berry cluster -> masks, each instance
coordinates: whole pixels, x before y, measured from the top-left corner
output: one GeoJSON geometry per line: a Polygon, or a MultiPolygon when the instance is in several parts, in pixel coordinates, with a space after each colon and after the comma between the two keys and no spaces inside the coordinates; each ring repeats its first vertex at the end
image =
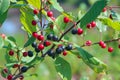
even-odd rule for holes
{"type": "Polygon", "coordinates": [[[87,24],[87,28],[90,29],[96,27],[96,22],[94,21],[90,22],[92,23],[87,24]]]}
{"type": "Polygon", "coordinates": [[[76,34],[80,35],[83,34],[83,30],[80,28],[76,29],[75,27],[74,30],[73,28],[71,32],[74,36],[76,34]]]}

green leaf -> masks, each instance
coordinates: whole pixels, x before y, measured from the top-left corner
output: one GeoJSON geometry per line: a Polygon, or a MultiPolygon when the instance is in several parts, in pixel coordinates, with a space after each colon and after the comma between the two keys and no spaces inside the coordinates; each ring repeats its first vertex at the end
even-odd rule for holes
{"type": "Polygon", "coordinates": [[[18,1],[14,4],[12,4],[11,3],[10,8],[20,8],[27,5],[24,1],[18,1]]]}
{"type": "Polygon", "coordinates": [[[1,24],[6,20],[8,11],[7,11],[1,15],[0,16],[0,24],[1,24]]]}
{"type": "Polygon", "coordinates": [[[72,72],[71,74],[71,69],[70,65],[67,61],[60,57],[58,57],[55,61],[55,67],[58,73],[61,77],[63,79],[71,80],[72,72]]]}
{"type": "Polygon", "coordinates": [[[31,23],[33,19],[34,21],[34,15],[32,14],[33,10],[28,7],[21,7],[20,11],[21,13],[20,20],[26,31],[30,33],[31,35],[33,31],[34,33],[36,30],[37,25],[35,26],[34,27],[31,23]]]}
{"type": "Polygon", "coordinates": [[[98,2],[97,0],[89,10],[81,19],[80,27],[83,28],[85,28],[86,25],[94,20],[99,16],[103,9],[107,4],[108,0],[98,0],[98,2]]]}
{"type": "Polygon", "coordinates": [[[99,18],[99,19],[101,22],[109,27],[111,27],[116,30],[120,31],[120,22],[111,20],[110,18],[99,18]]]}
{"type": "Polygon", "coordinates": [[[49,0],[53,7],[57,10],[61,12],[63,12],[64,11],[62,7],[61,7],[57,1],[58,0],[49,0]]]}
{"type": "Polygon", "coordinates": [[[4,45],[4,43],[2,37],[0,37],[0,47],[1,49],[4,45]]]}
{"type": "Polygon", "coordinates": [[[33,43],[35,40],[35,39],[32,35],[24,45],[24,47],[26,47],[33,43]]]}
{"type": "Polygon", "coordinates": [[[0,0],[0,15],[1,15],[7,11],[10,5],[10,0],[0,0]]]}
{"type": "Polygon", "coordinates": [[[79,52],[79,54],[83,61],[92,69],[96,72],[98,73],[103,72],[105,72],[107,67],[106,64],[105,64],[101,61],[94,57],[89,53],[83,49],[79,47],[77,47],[77,49],[79,52]]]}
{"type": "Polygon", "coordinates": [[[10,36],[6,38],[9,39],[11,41],[16,43],[16,41],[14,37],[10,36]]]}
{"type": "Polygon", "coordinates": [[[6,38],[5,37],[5,41],[9,43],[10,46],[11,44],[11,47],[16,47],[16,40],[11,36],[6,38]]]}
{"type": "Polygon", "coordinates": [[[42,0],[27,0],[28,4],[32,5],[33,7],[39,9],[40,11],[41,1],[42,0]]]}

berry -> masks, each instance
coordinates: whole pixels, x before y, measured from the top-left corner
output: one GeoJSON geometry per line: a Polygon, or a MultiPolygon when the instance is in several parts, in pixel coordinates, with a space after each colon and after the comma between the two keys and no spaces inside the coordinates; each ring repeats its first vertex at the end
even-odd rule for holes
{"type": "Polygon", "coordinates": [[[48,36],[47,34],[47,38],[48,40],[52,40],[53,34],[49,34],[48,36]]]}
{"type": "Polygon", "coordinates": [[[53,12],[52,11],[48,11],[47,14],[48,17],[53,17],[53,12]]]}
{"type": "Polygon", "coordinates": [[[111,19],[113,19],[112,14],[110,14],[109,17],[111,19]]]}
{"type": "Polygon", "coordinates": [[[31,57],[33,56],[33,52],[32,51],[28,51],[28,56],[31,57]]]}
{"type": "Polygon", "coordinates": [[[59,54],[62,52],[62,48],[61,47],[57,47],[59,48],[56,48],[56,53],[59,54]]]}
{"type": "Polygon", "coordinates": [[[114,49],[112,47],[108,47],[108,52],[113,52],[114,49]]]}
{"type": "Polygon", "coordinates": [[[13,56],[14,55],[14,51],[12,50],[10,50],[9,53],[10,56],[13,56]]]}
{"type": "Polygon", "coordinates": [[[63,52],[65,50],[65,46],[61,46],[63,52]]]}
{"type": "Polygon", "coordinates": [[[13,68],[17,68],[19,65],[18,64],[14,64],[13,67],[13,68]]]}
{"type": "Polygon", "coordinates": [[[107,7],[103,8],[102,12],[106,12],[107,8],[105,8],[107,7]]]}
{"type": "Polygon", "coordinates": [[[73,34],[77,34],[77,29],[75,28],[73,29],[72,29],[71,33],[73,34]]]}
{"type": "Polygon", "coordinates": [[[119,43],[118,48],[120,48],[120,44],[119,43]]]}
{"type": "Polygon", "coordinates": [[[32,35],[34,38],[37,38],[38,36],[37,32],[33,32],[32,35]]]}
{"type": "Polygon", "coordinates": [[[4,74],[5,73],[8,73],[8,69],[4,68],[6,69],[3,69],[4,74]]]}
{"type": "Polygon", "coordinates": [[[58,36],[55,36],[55,34],[52,38],[53,41],[58,41],[58,36]]]}
{"type": "Polygon", "coordinates": [[[63,51],[63,55],[66,56],[67,55],[67,51],[63,51]]]}
{"type": "Polygon", "coordinates": [[[49,50],[47,53],[48,55],[52,57],[53,55],[54,57],[54,51],[53,50],[49,50]]]}
{"type": "Polygon", "coordinates": [[[29,69],[28,68],[24,66],[21,68],[21,72],[25,72],[29,69]]]}
{"type": "Polygon", "coordinates": [[[42,35],[38,35],[37,39],[41,41],[45,40],[44,39],[44,36],[42,35]]]}
{"type": "Polygon", "coordinates": [[[88,29],[92,28],[90,22],[88,25],[87,23],[87,27],[88,29]]]}
{"type": "Polygon", "coordinates": [[[70,44],[64,49],[68,50],[72,50],[72,45],[70,44]]]}
{"type": "Polygon", "coordinates": [[[37,23],[35,20],[32,20],[32,24],[34,27],[37,23]]]}
{"type": "Polygon", "coordinates": [[[99,41],[99,46],[103,46],[105,43],[103,41],[99,41]]]}
{"type": "Polygon", "coordinates": [[[83,32],[84,31],[80,28],[78,28],[77,33],[79,35],[81,35],[83,32]]]}
{"type": "Polygon", "coordinates": [[[88,41],[87,40],[85,44],[87,45],[85,46],[91,46],[92,42],[89,40],[88,41]]]}
{"type": "Polygon", "coordinates": [[[106,48],[106,44],[104,43],[105,44],[101,45],[101,48],[106,48]]]}
{"type": "Polygon", "coordinates": [[[90,23],[92,28],[96,27],[96,23],[97,22],[93,21],[90,23]]]}
{"type": "Polygon", "coordinates": [[[34,42],[30,45],[34,48],[37,47],[37,43],[35,42],[34,42]]]}
{"type": "Polygon", "coordinates": [[[50,17],[54,22],[56,18],[52,16],[53,17],[50,17]]]}
{"type": "Polygon", "coordinates": [[[39,15],[39,10],[35,9],[34,8],[33,13],[37,15],[38,13],[39,15]]]}
{"type": "Polygon", "coordinates": [[[0,35],[4,40],[6,36],[5,34],[0,34],[0,35]]]}
{"type": "Polygon", "coordinates": [[[68,17],[64,17],[64,23],[68,23],[70,20],[68,17]]]}
{"type": "Polygon", "coordinates": [[[23,56],[26,57],[28,56],[28,52],[23,52],[23,56]]]}
{"type": "Polygon", "coordinates": [[[54,25],[52,24],[50,24],[50,28],[53,29],[54,25]]]}
{"type": "Polygon", "coordinates": [[[45,41],[44,43],[44,47],[45,45],[46,47],[51,45],[52,44],[48,41],[45,41]]]}
{"type": "Polygon", "coordinates": [[[10,73],[7,77],[8,80],[12,80],[13,77],[10,73]]]}
{"type": "Polygon", "coordinates": [[[43,50],[44,49],[44,45],[43,44],[39,44],[38,47],[39,50],[43,50]]]}
{"type": "Polygon", "coordinates": [[[36,46],[35,50],[38,54],[40,51],[36,46]]]}
{"type": "Polygon", "coordinates": [[[24,79],[24,76],[22,75],[20,75],[19,79],[22,80],[24,79]]]}

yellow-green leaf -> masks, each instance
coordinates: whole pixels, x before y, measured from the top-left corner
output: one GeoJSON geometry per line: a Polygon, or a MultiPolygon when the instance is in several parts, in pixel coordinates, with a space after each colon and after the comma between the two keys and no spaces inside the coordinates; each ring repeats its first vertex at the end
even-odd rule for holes
{"type": "Polygon", "coordinates": [[[41,1],[42,0],[27,0],[28,4],[32,5],[33,7],[39,9],[40,11],[41,1]]]}

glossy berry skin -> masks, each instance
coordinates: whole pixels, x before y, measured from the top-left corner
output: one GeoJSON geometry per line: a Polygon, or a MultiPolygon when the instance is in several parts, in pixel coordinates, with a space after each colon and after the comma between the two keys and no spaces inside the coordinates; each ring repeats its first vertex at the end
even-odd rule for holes
{"type": "Polygon", "coordinates": [[[101,46],[105,44],[103,41],[99,41],[99,46],[101,46]]]}
{"type": "Polygon", "coordinates": [[[13,77],[10,73],[7,77],[8,80],[12,80],[13,77]]]}
{"type": "Polygon", "coordinates": [[[63,51],[63,55],[66,56],[67,55],[67,51],[63,51]]]}
{"type": "Polygon", "coordinates": [[[43,41],[44,40],[44,36],[42,35],[38,35],[37,39],[40,41],[43,41]]]}
{"type": "Polygon", "coordinates": [[[35,26],[36,26],[37,22],[34,20],[32,20],[32,25],[35,26]]]}
{"type": "Polygon", "coordinates": [[[26,57],[28,56],[28,52],[23,52],[23,56],[26,57]]]}
{"type": "Polygon", "coordinates": [[[96,27],[96,23],[97,22],[93,21],[90,23],[92,28],[96,27]]]}
{"type": "Polygon", "coordinates": [[[39,44],[38,47],[39,50],[43,50],[44,49],[44,45],[43,44],[39,44]]]}
{"type": "Polygon", "coordinates": [[[101,45],[101,48],[106,48],[106,44],[104,43],[105,44],[101,45]]]}
{"type": "Polygon", "coordinates": [[[32,35],[34,38],[37,38],[38,36],[37,32],[33,32],[32,35]]]}
{"type": "Polygon", "coordinates": [[[37,47],[37,43],[35,42],[34,42],[30,45],[34,48],[37,47]]]}
{"type": "Polygon", "coordinates": [[[77,29],[75,28],[74,29],[73,28],[71,32],[73,35],[77,34],[77,29]]]}
{"type": "Polygon", "coordinates": [[[29,57],[33,57],[33,52],[32,51],[28,51],[28,55],[29,57]]]}
{"type": "Polygon", "coordinates": [[[80,28],[78,28],[77,33],[79,35],[81,35],[83,32],[84,31],[80,28]]]}
{"type": "Polygon", "coordinates": [[[14,51],[12,50],[10,50],[9,53],[10,56],[13,56],[14,55],[14,51]]]}
{"type": "Polygon", "coordinates": [[[37,46],[35,49],[35,52],[39,53],[40,51],[37,46]]]}
{"type": "Polygon", "coordinates": [[[53,57],[54,55],[54,51],[52,50],[50,50],[46,53],[50,56],[53,57]]]}
{"type": "Polygon", "coordinates": [[[28,68],[24,66],[21,68],[21,72],[25,72],[29,69],[28,68]]]}
{"type": "Polygon", "coordinates": [[[39,14],[39,10],[35,9],[34,8],[33,12],[35,15],[39,14]]]}
{"type": "Polygon", "coordinates": [[[50,42],[46,40],[44,43],[45,48],[46,47],[51,45],[51,42],[50,42]]]}
{"type": "Polygon", "coordinates": [[[114,49],[112,47],[108,47],[108,52],[113,52],[114,49]]]}
{"type": "Polygon", "coordinates": [[[71,20],[67,17],[64,17],[63,21],[64,19],[64,23],[67,23],[71,20]]]}
{"type": "Polygon", "coordinates": [[[65,49],[68,50],[72,50],[72,45],[70,43],[68,46],[67,45],[65,49]]]}
{"type": "Polygon", "coordinates": [[[107,8],[105,8],[107,7],[103,8],[102,12],[106,12],[107,8]]]}
{"type": "Polygon", "coordinates": [[[47,34],[47,39],[50,40],[52,40],[53,36],[53,34],[49,34],[48,36],[47,34]]]}
{"type": "Polygon", "coordinates": [[[53,41],[58,41],[58,36],[54,35],[52,38],[53,41]]]}
{"type": "Polygon", "coordinates": [[[14,64],[13,67],[14,68],[20,67],[19,66],[18,64],[14,64]]]}
{"type": "Polygon", "coordinates": [[[48,17],[53,17],[53,12],[52,11],[48,11],[47,14],[48,17]]]}
{"type": "Polygon", "coordinates": [[[90,22],[88,25],[87,23],[87,28],[90,29],[92,28],[90,22]]]}
{"type": "Polygon", "coordinates": [[[63,51],[61,47],[57,47],[59,48],[56,48],[56,53],[59,54],[63,51]]]}
{"type": "Polygon", "coordinates": [[[92,42],[89,40],[88,41],[87,40],[85,44],[87,45],[85,46],[91,46],[92,42]]]}

